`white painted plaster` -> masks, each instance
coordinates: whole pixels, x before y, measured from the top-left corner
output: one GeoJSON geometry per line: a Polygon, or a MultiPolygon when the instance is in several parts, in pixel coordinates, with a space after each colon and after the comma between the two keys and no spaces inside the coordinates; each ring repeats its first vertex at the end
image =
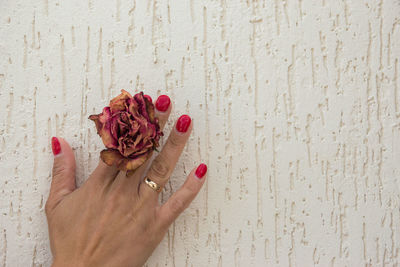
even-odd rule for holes
{"type": "Polygon", "coordinates": [[[88,115],[98,112],[122,87],[133,93],[142,90],[154,97],[166,93],[173,97],[174,109],[166,134],[181,113],[191,114],[195,124],[192,136],[163,196],[164,200],[181,185],[188,171],[203,160],[209,165],[208,181],[194,203],[176,222],[148,262],[148,266],[394,266],[400,265],[400,214],[399,210],[400,144],[400,4],[397,0],[246,1],[230,0],[211,1],[129,0],[11,1],[3,0],[0,4],[0,255],[0,266],[49,266],[51,262],[44,208],[49,189],[52,157],[49,141],[52,135],[64,136],[73,146],[78,163],[78,179],[80,184],[95,167],[102,144],[88,115]]]}

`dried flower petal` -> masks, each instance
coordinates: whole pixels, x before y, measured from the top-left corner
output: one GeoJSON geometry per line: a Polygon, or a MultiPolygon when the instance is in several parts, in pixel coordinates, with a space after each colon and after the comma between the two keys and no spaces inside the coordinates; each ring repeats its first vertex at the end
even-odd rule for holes
{"type": "Polygon", "coordinates": [[[161,132],[158,120],[155,116],[153,103],[144,96],[142,92],[136,94],[132,97],[127,91],[121,89],[121,94],[111,100],[109,106],[104,108],[102,114],[92,115],[88,117],[95,122],[97,132],[101,137],[106,149],[101,152],[101,158],[107,165],[116,165],[119,170],[128,171],[132,171],[144,163],[151,154],[159,145],[159,140],[163,133],[161,132]]]}

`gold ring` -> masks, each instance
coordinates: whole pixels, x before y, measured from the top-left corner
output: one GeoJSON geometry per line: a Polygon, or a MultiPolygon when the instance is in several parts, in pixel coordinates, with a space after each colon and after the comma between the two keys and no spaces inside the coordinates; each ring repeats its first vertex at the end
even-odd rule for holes
{"type": "Polygon", "coordinates": [[[162,187],[153,181],[151,180],[150,180],[147,176],[144,180],[147,185],[152,189],[157,192],[160,192],[162,189],[162,187]]]}

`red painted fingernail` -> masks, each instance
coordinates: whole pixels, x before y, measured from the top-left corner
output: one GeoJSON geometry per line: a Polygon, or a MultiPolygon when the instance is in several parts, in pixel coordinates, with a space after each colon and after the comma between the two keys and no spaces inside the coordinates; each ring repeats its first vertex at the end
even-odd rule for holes
{"type": "Polygon", "coordinates": [[[188,129],[191,123],[191,119],[190,116],[186,115],[182,115],[178,120],[176,124],[176,128],[178,132],[184,133],[187,132],[188,129]]]}
{"type": "Polygon", "coordinates": [[[156,109],[162,112],[168,111],[167,110],[170,104],[170,98],[166,95],[162,95],[160,96],[159,96],[156,102],[156,109]]]}
{"type": "Polygon", "coordinates": [[[58,155],[61,151],[61,146],[59,141],[57,137],[52,137],[51,141],[52,147],[52,149],[54,156],[58,155]]]}
{"type": "Polygon", "coordinates": [[[152,98],[148,95],[144,95],[145,98],[151,103],[152,103],[152,98]]]}
{"type": "Polygon", "coordinates": [[[203,178],[207,171],[207,165],[205,164],[200,164],[197,168],[195,174],[199,179],[203,178]]]}

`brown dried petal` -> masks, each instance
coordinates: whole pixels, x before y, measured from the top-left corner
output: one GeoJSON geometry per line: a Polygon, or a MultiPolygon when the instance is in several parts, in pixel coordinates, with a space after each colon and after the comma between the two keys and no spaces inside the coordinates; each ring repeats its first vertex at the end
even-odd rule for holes
{"type": "Polygon", "coordinates": [[[120,154],[118,150],[112,149],[106,149],[102,151],[101,150],[100,157],[103,161],[105,163],[110,166],[116,165],[117,167],[123,159],[124,157],[120,154]]]}
{"type": "Polygon", "coordinates": [[[121,94],[114,98],[110,101],[110,105],[111,112],[113,112],[125,110],[127,109],[127,100],[132,98],[132,97],[129,92],[126,91],[122,89],[121,92],[121,94]]]}
{"type": "Polygon", "coordinates": [[[158,120],[155,116],[154,105],[141,92],[132,96],[126,90],[121,90],[121,94],[111,100],[109,106],[104,108],[102,114],[92,115],[88,118],[95,122],[97,131],[101,137],[104,144],[108,149],[103,150],[100,155],[102,160],[109,165],[115,165],[120,170],[131,172],[140,166],[148,159],[152,152],[159,144],[159,139],[163,134],[160,130],[158,120]]]}
{"type": "Polygon", "coordinates": [[[137,169],[140,166],[147,160],[148,156],[148,154],[132,159],[130,158],[124,158],[120,161],[118,165],[118,169],[124,171],[129,171],[137,169]]]}
{"type": "Polygon", "coordinates": [[[107,107],[103,109],[103,113],[89,116],[89,120],[90,119],[94,121],[96,126],[97,132],[101,137],[104,144],[107,148],[117,148],[118,144],[117,140],[112,136],[111,129],[111,123],[110,119],[111,115],[110,111],[108,107],[107,107]]]}

